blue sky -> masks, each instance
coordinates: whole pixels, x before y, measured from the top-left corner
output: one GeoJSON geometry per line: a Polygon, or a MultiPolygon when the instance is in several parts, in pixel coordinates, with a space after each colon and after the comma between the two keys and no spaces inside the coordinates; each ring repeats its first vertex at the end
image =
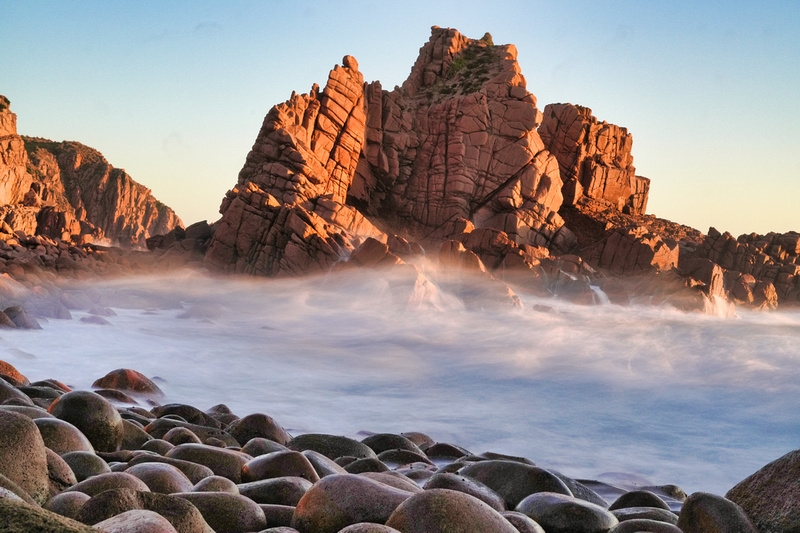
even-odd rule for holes
{"type": "Polygon", "coordinates": [[[100,150],[113,165],[124,168],[189,223],[202,219],[216,220],[221,198],[232,186],[270,106],[286,100],[293,90],[305,93],[315,82],[323,85],[331,68],[347,53],[356,57],[366,80],[380,80],[387,90],[403,82],[433,25],[452,27],[475,39],[490,31],[496,43],[515,43],[529,90],[537,96],[540,108],[551,102],[570,102],[590,107],[599,119],[627,127],[634,137],[633,155],[637,172],[652,179],[648,212],[707,231],[710,225],[734,233],[800,230],[800,9],[797,0],[756,2],[612,1],[603,2],[513,1],[368,2],[364,1],[120,2],[0,0],[0,92],[11,100],[21,134],[81,142],[100,150]]]}

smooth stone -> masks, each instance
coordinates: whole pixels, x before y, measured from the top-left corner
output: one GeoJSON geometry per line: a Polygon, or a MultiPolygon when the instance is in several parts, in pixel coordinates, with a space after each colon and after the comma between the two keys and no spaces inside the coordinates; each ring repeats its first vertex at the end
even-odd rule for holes
{"type": "Polygon", "coordinates": [[[248,461],[241,470],[241,482],[249,482],[278,477],[292,476],[306,479],[313,483],[320,479],[315,469],[306,456],[297,451],[288,450],[274,452],[259,456],[248,461]]]}
{"type": "Polygon", "coordinates": [[[88,524],[96,524],[114,516],[127,511],[141,509],[155,512],[166,518],[179,533],[214,533],[201,514],[198,509],[184,499],[163,494],[125,489],[113,489],[99,494],[86,501],[79,514],[79,521],[88,524]]]}
{"type": "Polygon", "coordinates": [[[166,458],[180,459],[206,466],[212,470],[214,474],[225,477],[236,483],[241,482],[242,468],[251,459],[248,455],[232,450],[201,444],[188,443],[179,445],[172,449],[166,454],[166,458]]]}
{"type": "Polygon", "coordinates": [[[24,329],[42,329],[41,325],[21,306],[16,305],[6,308],[3,312],[16,326],[17,328],[24,329]]]}
{"type": "Polygon", "coordinates": [[[76,520],[78,520],[80,512],[83,506],[91,497],[81,492],[63,492],[52,497],[46,504],[44,508],[63,516],[76,520]]]}
{"type": "Polygon", "coordinates": [[[37,386],[22,386],[17,388],[23,393],[33,400],[38,398],[45,399],[52,401],[62,395],[63,393],[49,387],[37,386]]]}
{"type": "Polygon", "coordinates": [[[368,446],[377,454],[391,450],[408,450],[420,454],[424,453],[416,444],[406,437],[395,434],[384,433],[369,436],[361,440],[362,443],[368,446]]]}
{"type": "Polygon", "coordinates": [[[548,492],[538,492],[525,497],[514,510],[522,513],[534,520],[548,533],[606,533],[619,523],[617,519],[613,514],[602,507],[564,494],[548,492]]]}
{"type": "Polygon", "coordinates": [[[364,522],[363,523],[353,524],[342,529],[341,529],[339,533],[402,533],[397,530],[388,526],[374,523],[364,522]]]}
{"type": "Polygon", "coordinates": [[[170,450],[175,447],[174,445],[162,439],[153,438],[141,445],[140,450],[151,451],[163,456],[170,450]]]}
{"type": "Polygon", "coordinates": [[[404,475],[395,471],[388,471],[386,472],[365,472],[358,475],[360,475],[399,489],[414,493],[419,492],[423,490],[416,482],[404,475]]]}
{"type": "Polygon", "coordinates": [[[419,447],[423,452],[429,446],[434,444],[435,440],[427,434],[419,432],[404,432],[399,435],[406,438],[419,447]]]}
{"type": "Polygon", "coordinates": [[[347,471],[333,460],[313,450],[305,450],[300,452],[307,458],[314,468],[320,478],[330,475],[347,473],[347,471]]]}
{"type": "Polygon", "coordinates": [[[249,440],[242,446],[241,451],[250,455],[255,458],[255,457],[278,451],[285,451],[289,449],[283,445],[262,437],[256,437],[249,440]]]}
{"type": "Polygon", "coordinates": [[[800,530],[800,482],[800,450],[795,450],[766,465],[734,486],[726,495],[728,499],[740,506],[751,519],[756,527],[762,531],[787,531],[800,530]]]}
{"type": "Polygon", "coordinates": [[[61,396],[52,403],[48,411],[57,418],[71,423],[85,435],[96,451],[111,452],[117,450],[121,444],[124,432],[121,416],[115,407],[103,397],[91,391],[71,391],[61,396]]]}
{"type": "Polygon", "coordinates": [[[247,497],[260,504],[272,504],[296,506],[300,500],[312,486],[312,482],[304,478],[289,476],[285,476],[244,483],[237,485],[238,492],[247,497]]]}
{"type": "Polygon", "coordinates": [[[211,416],[193,406],[174,403],[153,407],[151,411],[158,419],[170,415],[176,415],[185,421],[191,424],[203,427],[221,429],[221,424],[211,416]]]}
{"type": "Polygon", "coordinates": [[[264,530],[258,533],[301,533],[295,529],[291,527],[281,526],[276,527],[272,527],[264,530]]]}
{"type": "Polygon", "coordinates": [[[57,454],[48,448],[46,448],[49,483],[49,496],[51,497],[65,490],[78,482],[74,473],[69,465],[57,454]]]}
{"type": "Polygon", "coordinates": [[[32,419],[43,418],[55,418],[43,408],[36,406],[10,405],[0,405],[0,411],[5,411],[16,412],[27,416],[32,419]]]}
{"type": "Polygon", "coordinates": [[[34,420],[41,434],[46,446],[55,452],[61,455],[75,451],[83,451],[91,453],[96,452],[88,438],[74,425],[66,421],[56,418],[39,418],[34,420]]]}
{"type": "Polygon", "coordinates": [[[258,505],[250,499],[243,496],[224,492],[187,492],[185,493],[176,493],[174,496],[186,499],[198,509],[206,521],[216,533],[245,533],[253,531],[258,531],[267,527],[267,523],[264,513],[258,505]]]}
{"type": "Polygon", "coordinates": [[[384,523],[398,506],[413,494],[394,488],[362,476],[350,474],[339,474],[324,477],[310,488],[298,502],[291,526],[302,532],[327,533],[335,533],[348,525],[364,522],[384,523]]]}
{"type": "Polygon", "coordinates": [[[72,486],[66,491],[75,491],[82,492],[90,496],[94,496],[104,491],[115,489],[128,489],[136,491],[150,491],[146,484],[135,476],[122,472],[111,472],[109,473],[101,474],[91,477],[72,486]]]}
{"type": "Polygon", "coordinates": [[[73,533],[99,533],[96,529],[43,508],[8,498],[0,498],[0,516],[3,522],[3,532],[8,533],[30,533],[34,532],[73,533]]]}
{"type": "Polygon", "coordinates": [[[134,370],[128,369],[117,369],[108,373],[103,377],[96,380],[92,385],[92,388],[113,389],[153,398],[163,398],[165,393],[151,380],[144,375],[134,370]]]}
{"type": "Polygon", "coordinates": [[[265,414],[259,413],[255,413],[244,417],[232,423],[226,430],[243,446],[250,440],[254,438],[264,438],[285,445],[292,440],[292,436],[271,417],[265,414]]]}
{"type": "Polygon", "coordinates": [[[147,485],[151,492],[155,492],[165,494],[171,494],[177,492],[187,492],[193,490],[193,484],[185,474],[175,466],[166,463],[150,462],[148,463],[142,463],[128,467],[125,472],[137,477],[147,485]]]}
{"type": "Polygon", "coordinates": [[[537,466],[535,462],[525,457],[509,455],[490,451],[487,451],[477,456],[487,460],[508,460],[522,463],[527,464],[533,466],[537,466]]]}
{"type": "Polygon", "coordinates": [[[26,395],[18,389],[3,379],[0,379],[0,404],[14,400],[20,405],[34,406],[34,402],[26,395]]]}
{"type": "Polygon", "coordinates": [[[647,490],[636,490],[625,493],[615,500],[608,508],[611,511],[628,507],[652,507],[669,510],[669,505],[656,494],[647,490]]]}
{"type": "Polygon", "coordinates": [[[352,474],[357,474],[367,472],[385,472],[391,469],[378,458],[361,458],[353,461],[344,466],[345,471],[352,474]]]}
{"type": "Polygon", "coordinates": [[[109,533],[178,533],[168,520],[157,513],[152,511],[136,509],[121,513],[94,525],[95,529],[109,533]]]}
{"type": "Polygon", "coordinates": [[[576,480],[562,474],[560,472],[548,470],[550,472],[561,480],[567,487],[575,498],[581,499],[600,506],[604,508],[608,508],[609,504],[603,497],[587,486],[576,480]]]}
{"type": "Polygon", "coordinates": [[[468,494],[482,501],[497,511],[502,512],[506,510],[505,500],[498,493],[476,479],[451,473],[437,473],[427,480],[424,486],[424,490],[435,489],[447,489],[454,490],[468,494]]]}
{"type": "Polygon", "coordinates": [[[95,475],[112,472],[108,463],[94,453],[89,451],[78,450],[66,453],[61,456],[64,461],[70,466],[76,478],[76,482],[80,482],[95,475]]]}
{"type": "Polygon", "coordinates": [[[377,457],[373,450],[364,444],[353,439],[341,436],[309,433],[294,437],[286,446],[292,450],[302,451],[307,450],[314,450],[331,459],[337,459],[338,457],[349,456],[358,458],[377,457]]]}
{"type": "Polygon", "coordinates": [[[172,418],[159,418],[152,421],[144,428],[146,432],[156,439],[162,439],[171,428],[182,427],[190,430],[204,442],[210,438],[217,438],[223,441],[225,445],[238,446],[240,445],[233,437],[223,430],[218,428],[199,425],[172,418]]]}
{"type": "Polygon", "coordinates": [[[612,529],[610,533],[683,533],[677,526],[664,522],[645,519],[632,519],[622,522],[612,529]]]}
{"type": "Polygon", "coordinates": [[[201,444],[202,440],[192,431],[185,427],[174,427],[163,435],[162,439],[176,447],[181,444],[192,443],[201,444]]]}
{"type": "Polygon", "coordinates": [[[290,526],[294,514],[295,508],[294,506],[274,504],[258,504],[264,513],[268,525],[275,526],[290,526]]]}
{"type": "Polygon", "coordinates": [[[147,442],[151,440],[155,440],[140,427],[133,422],[123,418],[123,439],[120,448],[124,450],[139,450],[147,442]]]}
{"type": "Polygon", "coordinates": [[[677,525],[678,517],[673,511],[654,507],[626,507],[620,509],[610,510],[617,518],[621,522],[633,519],[648,519],[677,525]]]}
{"type": "Polygon", "coordinates": [[[30,381],[14,366],[6,361],[0,360],[0,376],[7,376],[13,378],[17,382],[23,385],[30,385],[30,381]]]}
{"type": "Polygon", "coordinates": [[[470,455],[469,451],[459,446],[448,443],[435,443],[425,449],[424,452],[429,459],[434,460],[455,460],[470,455]]]}
{"type": "Polygon", "coordinates": [[[48,461],[45,444],[35,422],[23,414],[7,411],[0,411],[0,463],[0,473],[17,485],[35,501],[40,505],[45,503],[49,497],[48,461]]]}
{"type": "Polygon", "coordinates": [[[385,465],[394,467],[419,462],[427,463],[432,465],[434,464],[428,457],[423,454],[408,450],[394,449],[396,450],[387,450],[379,453],[378,457],[385,465]]]}
{"type": "Polygon", "coordinates": [[[212,475],[201,480],[194,485],[191,490],[193,492],[228,492],[234,494],[238,494],[240,493],[237,485],[230,480],[221,476],[212,475]]]}
{"type": "Polygon", "coordinates": [[[414,495],[400,504],[384,524],[405,533],[442,533],[454,531],[465,533],[519,533],[499,512],[483,502],[465,493],[446,489],[430,489],[414,495]]]}
{"type": "Polygon", "coordinates": [[[501,514],[504,518],[512,524],[519,533],[546,533],[542,527],[532,519],[522,513],[514,511],[503,511],[501,514]]]}
{"type": "Polygon", "coordinates": [[[10,498],[17,499],[33,505],[39,505],[27,492],[16,483],[8,478],[4,475],[0,473],[0,498],[10,498]]]}
{"type": "Polygon", "coordinates": [[[498,493],[505,501],[508,510],[512,510],[528,495],[539,492],[558,493],[572,497],[572,493],[566,485],[559,478],[549,471],[530,465],[513,461],[503,460],[485,460],[467,466],[458,472],[462,475],[472,477],[498,493]]]}
{"type": "Polygon", "coordinates": [[[150,462],[164,463],[174,466],[180,470],[189,478],[191,482],[196,484],[203,479],[214,475],[214,472],[208,467],[194,462],[155,455],[140,455],[135,457],[128,462],[128,466],[132,466],[138,464],[150,462]]]}
{"type": "Polygon", "coordinates": [[[678,519],[677,527],[685,533],[755,533],[757,530],[742,508],[731,500],[712,494],[700,492],[695,492],[688,497],[683,506],[678,519]]]}

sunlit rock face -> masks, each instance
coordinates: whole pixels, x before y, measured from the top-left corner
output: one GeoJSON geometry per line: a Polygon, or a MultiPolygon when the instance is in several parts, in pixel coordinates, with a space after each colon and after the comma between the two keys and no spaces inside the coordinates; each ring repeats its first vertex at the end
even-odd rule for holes
{"type": "Polygon", "coordinates": [[[645,213],[648,197],[650,180],[641,176],[636,176],[632,153],[633,138],[626,128],[600,121],[592,115],[591,109],[571,104],[551,104],[545,107],[543,121],[539,131],[546,147],[556,157],[564,184],[563,188],[565,204],[575,204],[584,196],[600,202],[607,207],[635,215],[645,213]]]}
{"type": "Polygon", "coordinates": [[[547,247],[560,252],[569,249],[576,241],[557,212],[562,203],[561,182],[557,160],[547,151],[536,130],[542,120],[534,96],[527,91],[513,45],[494,46],[488,33],[482,40],[468,39],[455,30],[434,27],[404,85],[385,92],[378,81],[365,85],[355,59],[349,56],[331,72],[326,87],[293,97],[270,110],[234,188],[227,193],[221,205],[222,220],[206,255],[206,264],[228,271],[269,275],[300,274],[326,269],[347,256],[368,237],[387,243],[387,233],[434,246],[476,227],[502,230],[515,244],[547,247]]]}
{"type": "Polygon", "coordinates": [[[352,251],[367,236],[386,242],[386,235],[375,227],[355,208],[344,204],[364,142],[366,117],[364,104],[363,77],[354,58],[346,56],[341,67],[337,65],[331,72],[326,86],[321,92],[315,84],[309,94],[293,95],[289,100],[272,108],[265,119],[260,132],[241,172],[236,186],[226,194],[220,210],[223,216],[206,255],[206,263],[228,271],[265,275],[300,274],[327,269],[352,251]]]}
{"type": "Polygon", "coordinates": [[[16,231],[28,235],[41,235],[65,241],[102,238],[133,244],[144,244],[144,240],[152,235],[165,233],[182,224],[172,209],[157,201],[148,189],[130,178],[123,170],[114,168],[98,151],[76,142],[55,142],[44,139],[18,136],[16,125],[16,115],[10,111],[8,99],[0,95],[0,234],[11,235],[16,231]]]}

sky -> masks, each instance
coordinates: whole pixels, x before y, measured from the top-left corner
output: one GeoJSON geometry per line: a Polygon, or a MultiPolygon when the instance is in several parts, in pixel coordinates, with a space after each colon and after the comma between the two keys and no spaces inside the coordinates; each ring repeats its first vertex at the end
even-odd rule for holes
{"type": "Polygon", "coordinates": [[[479,38],[490,31],[496,44],[515,43],[523,75],[541,110],[547,103],[570,102],[591,108],[598,119],[626,127],[634,135],[633,154],[637,173],[652,179],[647,212],[706,231],[712,226],[732,234],[800,231],[800,2],[795,0],[754,2],[633,0],[617,1],[458,0],[401,2],[298,0],[209,2],[200,0],[119,2],[95,1],[0,0],[0,92],[9,98],[22,135],[77,141],[100,150],[111,164],[126,171],[177,212],[187,225],[200,220],[215,221],[223,194],[233,186],[268,110],[295,92],[307,92],[314,82],[323,86],[331,69],[347,54],[355,56],[366,81],[380,80],[386,90],[403,83],[433,25],[456,28],[468,37],[479,38]]]}

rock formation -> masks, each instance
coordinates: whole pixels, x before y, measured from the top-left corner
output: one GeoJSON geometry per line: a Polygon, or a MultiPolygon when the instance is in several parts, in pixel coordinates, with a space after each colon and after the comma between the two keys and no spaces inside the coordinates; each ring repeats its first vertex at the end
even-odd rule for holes
{"type": "Polygon", "coordinates": [[[593,116],[589,108],[568,104],[551,104],[545,107],[544,118],[539,133],[546,147],[558,160],[562,179],[565,204],[576,204],[584,195],[617,210],[636,215],[644,213],[646,209],[650,180],[636,175],[631,152],[633,139],[625,128],[599,121],[593,116]]]}
{"type": "Polygon", "coordinates": [[[430,41],[424,46],[405,84],[388,93],[376,82],[365,85],[355,59],[349,56],[331,72],[326,88],[293,97],[270,110],[234,189],[228,192],[221,206],[222,219],[205,258],[208,264],[226,270],[269,275],[305,273],[327,268],[346,257],[369,236],[385,243],[390,237],[430,244],[457,237],[475,226],[503,231],[516,245],[536,245],[566,251],[575,241],[557,212],[562,200],[558,164],[535,131],[541,120],[534,96],[527,91],[512,45],[494,46],[489,35],[481,40],[468,39],[452,29],[433,28],[430,41]]]}
{"type": "Polygon", "coordinates": [[[8,99],[0,96],[0,234],[40,235],[66,241],[83,242],[104,238],[124,244],[144,244],[144,240],[152,235],[165,233],[183,224],[171,209],[156,200],[148,189],[134,181],[124,171],[111,166],[99,152],[76,142],[55,142],[43,139],[18,136],[16,128],[16,115],[10,111],[8,99]]]}

